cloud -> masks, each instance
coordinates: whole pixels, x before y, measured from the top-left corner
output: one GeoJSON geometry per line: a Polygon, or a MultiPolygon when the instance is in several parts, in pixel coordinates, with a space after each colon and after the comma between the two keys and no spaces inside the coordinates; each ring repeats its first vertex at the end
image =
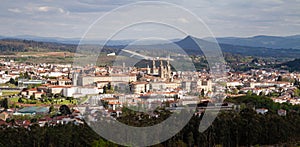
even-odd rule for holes
{"type": "MultiPolygon", "coordinates": [[[[203,20],[216,36],[249,36],[261,34],[274,35],[287,35],[296,33],[300,34],[299,22],[300,18],[300,0],[262,0],[258,1],[246,0],[220,0],[210,1],[188,0],[165,0],[168,2],[176,4],[189,10],[203,20]]],[[[46,0],[16,1],[13,0],[1,2],[0,9],[0,21],[5,23],[0,23],[0,35],[36,35],[49,36],[72,37],[81,37],[88,27],[91,24],[105,13],[120,6],[134,2],[139,2],[136,0],[101,0],[97,1],[91,0],[74,0],[54,1],[46,0]]],[[[173,16],[178,16],[168,21],[184,24],[188,23],[193,24],[193,20],[188,19],[183,16],[179,16],[175,12],[173,16]]],[[[120,19],[116,19],[116,23],[122,20],[122,16],[126,16],[126,12],[119,15],[120,19]]],[[[144,12],[140,15],[149,15],[149,12],[144,12]]],[[[158,12],[150,12],[153,13],[160,13],[158,12]]],[[[105,26],[108,28],[111,26],[105,26]]]]}
{"type": "Polygon", "coordinates": [[[29,8],[30,11],[37,12],[53,13],[55,13],[68,14],[69,12],[64,10],[63,8],[58,7],[44,6],[41,6],[37,7],[29,8]]]}
{"type": "Polygon", "coordinates": [[[185,23],[186,24],[190,22],[186,19],[184,18],[183,18],[178,18],[177,21],[181,23],[185,23]]]}
{"type": "Polygon", "coordinates": [[[47,12],[51,9],[53,8],[50,7],[45,6],[41,7],[38,7],[37,10],[43,12],[47,12]]]}
{"type": "Polygon", "coordinates": [[[21,13],[22,11],[20,9],[16,8],[9,8],[8,11],[10,12],[17,13],[21,13]]]}

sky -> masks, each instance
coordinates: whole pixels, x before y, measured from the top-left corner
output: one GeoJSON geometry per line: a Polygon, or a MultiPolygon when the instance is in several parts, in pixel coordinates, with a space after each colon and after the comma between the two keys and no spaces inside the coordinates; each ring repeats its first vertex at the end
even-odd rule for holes
{"type": "MultiPolygon", "coordinates": [[[[284,36],[300,34],[300,0],[260,0],[256,1],[250,0],[177,0],[155,1],[159,4],[148,6],[151,11],[144,12],[144,6],[139,9],[127,5],[139,1],[133,0],[65,0],[61,1],[43,0],[20,1],[10,0],[2,0],[0,7],[0,36],[34,35],[35,36],[70,38],[82,38],[96,24],[99,18],[107,16],[111,11],[115,12],[115,16],[108,19],[106,24],[98,24],[98,28],[106,28],[100,31],[88,37],[99,39],[108,37],[100,34],[109,34],[114,26],[123,25],[132,16],[130,13],[131,9],[136,10],[133,17],[145,18],[153,16],[158,16],[162,18],[166,24],[191,26],[191,31],[198,32],[196,24],[188,14],[182,15],[181,9],[177,11],[169,10],[168,5],[161,5],[157,2],[169,2],[171,7],[176,5],[185,12],[189,12],[201,20],[207,27],[213,36],[220,37],[246,37],[258,35],[263,35],[284,36]],[[128,6],[126,9],[119,10],[119,7],[128,6]]],[[[177,33],[166,33],[161,31],[167,30],[163,26],[144,24],[132,26],[119,35],[121,39],[134,39],[142,37],[145,32],[154,34],[159,38],[179,38],[187,34],[177,33]]],[[[207,37],[211,36],[204,33],[201,37],[207,37]]]]}

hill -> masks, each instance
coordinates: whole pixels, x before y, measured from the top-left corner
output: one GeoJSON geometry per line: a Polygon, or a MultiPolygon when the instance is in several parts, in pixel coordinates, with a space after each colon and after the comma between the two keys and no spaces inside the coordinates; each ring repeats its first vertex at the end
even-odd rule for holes
{"type": "Polygon", "coordinates": [[[75,45],[71,45],[58,43],[48,42],[40,42],[29,40],[10,39],[1,39],[0,42],[0,49],[1,53],[6,52],[20,52],[39,51],[67,51],[74,52],[77,46],[75,45]]]}
{"type": "MultiPolygon", "coordinates": [[[[238,54],[238,55],[247,56],[265,57],[284,58],[296,58],[300,56],[300,50],[296,49],[276,49],[261,47],[253,47],[229,44],[219,43],[219,45],[223,53],[238,54]]],[[[215,45],[214,43],[205,40],[190,36],[188,36],[181,40],[177,41],[173,43],[162,44],[142,45],[134,45],[128,46],[133,49],[140,50],[155,50],[157,51],[162,49],[167,50],[171,50],[175,48],[182,48],[187,54],[192,55],[203,55],[203,52],[201,51],[201,47],[198,46],[196,42],[202,46],[203,47],[209,47],[215,45]]],[[[107,47],[119,49],[127,48],[129,47],[125,45],[121,45],[117,46],[109,46],[107,47]]]]}
{"type": "MultiPolygon", "coordinates": [[[[59,51],[76,52],[77,46],[77,44],[68,44],[52,42],[35,41],[31,40],[15,39],[0,39],[0,50],[1,54],[12,54],[18,52],[55,52],[59,51]]],[[[105,46],[102,52],[108,52],[108,53],[112,52],[116,52],[119,50],[117,49],[106,47],[105,46]]],[[[98,49],[99,47],[99,45],[95,45],[91,44],[92,45],[86,45],[89,49],[94,50],[98,49]]]]}
{"type": "MultiPolygon", "coordinates": [[[[280,50],[276,49],[261,47],[253,47],[229,44],[219,43],[219,45],[222,51],[226,53],[239,54],[239,55],[248,56],[268,57],[285,58],[295,58],[299,57],[300,53],[300,50],[294,49],[284,49],[280,50]]],[[[209,46],[209,44],[213,44],[211,42],[201,39],[190,36],[188,36],[182,40],[175,42],[178,45],[183,48],[190,54],[199,52],[200,48],[198,46],[195,42],[197,42],[200,44],[204,44],[204,46],[209,46]]]]}
{"type": "MultiPolygon", "coordinates": [[[[223,43],[228,44],[245,46],[256,47],[262,47],[278,49],[300,49],[300,35],[288,36],[284,37],[280,36],[270,36],[261,35],[257,36],[244,38],[234,37],[227,37],[217,38],[217,40],[219,43],[223,43]]],[[[210,38],[209,38],[204,39],[209,41],[212,39],[210,38]]]]}
{"type": "MultiPolygon", "coordinates": [[[[11,39],[0,39],[0,50],[1,54],[11,53],[18,52],[29,52],[33,51],[44,52],[65,51],[72,52],[76,52],[77,45],[73,44],[68,44],[49,42],[42,42],[29,40],[11,39]]],[[[105,46],[102,52],[109,53],[114,52],[118,52],[124,48],[129,47],[138,50],[142,50],[155,49],[159,51],[164,50],[169,50],[173,51],[172,49],[180,47],[189,55],[204,55],[200,48],[196,43],[197,42],[203,46],[207,48],[215,44],[211,42],[201,39],[190,36],[188,36],[182,40],[176,41],[173,43],[160,44],[144,45],[133,45],[129,46],[123,45],[115,45],[105,46]]],[[[300,57],[300,50],[296,49],[276,49],[261,47],[253,47],[237,45],[228,44],[220,43],[219,45],[224,53],[236,54],[244,56],[270,57],[279,58],[290,58],[294,59],[300,57]]],[[[99,49],[99,45],[89,44],[91,45],[86,45],[90,49],[95,51],[99,49]]],[[[300,38],[299,36],[294,36],[291,38],[300,38]]]]}
{"type": "Polygon", "coordinates": [[[279,65],[278,66],[278,67],[287,69],[291,71],[300,71],[300,65],[299,67],[300,63],[300,59],[294,59],[296,60],[286,62],[279,65]]]}

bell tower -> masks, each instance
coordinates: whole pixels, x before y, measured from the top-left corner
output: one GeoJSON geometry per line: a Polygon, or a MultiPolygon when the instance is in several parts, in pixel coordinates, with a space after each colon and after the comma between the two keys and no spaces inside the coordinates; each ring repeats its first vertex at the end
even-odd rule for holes
{"type": "Polygon", "coordinates": [[[160,73],[160,78],[165,78],[165,71],[163,63],[163,60],[160,60],[160,71],[159,75],[160,73]]]}
{"type": "Polygon", "coordinates": [[[153,57],[152,64],[152,74],[156,74],[155,71],[156,68],[155,63],[155,59],[153,57]]]}

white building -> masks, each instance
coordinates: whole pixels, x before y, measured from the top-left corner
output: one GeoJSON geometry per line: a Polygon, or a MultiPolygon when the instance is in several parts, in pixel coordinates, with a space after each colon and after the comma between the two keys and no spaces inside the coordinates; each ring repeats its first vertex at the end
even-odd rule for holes
{"type": "Polygon", "coordinates": [[[78,87],[72,86],[74,87],[68,87],[63,89],[63,96],[68,97],[77,97],[82,96],[95,94],[99,94],[100,90],[96,87],[78,87]]]}
{"type": "Polygon", "coordinates": [[[227,82],[226,85],[228,87],[232,87],[243,86],[243,83],[237,81],[233,81],[231,82],[227,82]]]}

